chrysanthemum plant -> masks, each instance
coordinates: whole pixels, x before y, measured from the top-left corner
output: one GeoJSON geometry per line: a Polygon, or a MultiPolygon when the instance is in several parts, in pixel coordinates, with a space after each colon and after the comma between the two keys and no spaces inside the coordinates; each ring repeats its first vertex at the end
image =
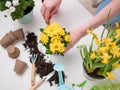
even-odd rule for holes
{"type": "Polygon", "coordinates": [[[100,38],[99,39],[97,34],[96,34],[91,30],[87,30],[88,34],[91,34],[92,35],[92,39],[90,47],[85,46],[87,45],[81,45],[77,47],[80,49],[80,54],[83,60],[83,63],[88,73],[91,73],[95,71],[96,69],[99,70],[97,74],[109,79],[112,80],[114,79],[114,75],[113,70],[114,70],[120,67],[120,23],[118,22],[117,22],[114,27],[113,27],[109,25],[106,26],[102,33],[100,38]],[[97,45],[97,48],[96,49],[92,46],[95,44],[97,45]],[[107,30],[107,35],[105,32],[106,28],[107,30]]]}
{"type": "Polygon", "coordinates": [[[24,15],[28,13],[28,11],[33,9],[34,5],[35,5],[33,0],[0,0],[0,11],[3,11],[5,17],[10,16],[11,16],[13,20],[19,19],[23,17],[24,15]]]}
{"type": "Polygon", "coordinates": [[[41,42],[44,47],[45,45],[46,50],[46,54],[57,54],[63,56],[64,56],[65,46],[66,48],[67,44],[71,42],[70,36],[70,32],[69,34],[65,29],[66,28],[62,28],[58,23],[54,22],[51,23],[51,24],[44,28],[40,28],[41,33],[40,34],[40,44],[41,42]]]}

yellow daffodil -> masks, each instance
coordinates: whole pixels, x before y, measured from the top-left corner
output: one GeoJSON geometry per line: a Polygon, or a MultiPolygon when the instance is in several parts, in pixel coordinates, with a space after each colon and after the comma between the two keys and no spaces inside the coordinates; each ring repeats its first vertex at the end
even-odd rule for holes
{"type": "Polygon", "coordinates": [[[92,30],[89,30],[88,28],[87,32],[88,34],[92,34],[92,30]]]}
{"type": "Polygon", "coordinates": [[[99,47],[97,51],[97,53],[104,53],[108,52],[109,48],[108,46],[103,46],[105,47],[99,47]]]}
{"type": "Polygon", "coordinates": [[[120,46],[116,46],[116,42],[114,42],[111,44],[111,48],[110,52],[113,56],[115,58],[116,57],[120,57],[120,46]]]}
{"type": "Polygon", "coordinates": [[[104,64],[108,64],[108,59],[104,59],[100,61],[103,63],[104,64]]]}
{"type": "Polygon", "coordinates": [[[116,21],[115,25],[117,29],[120,28],[118,21],[117,23],[116,21]]]}
{"type": "Polygon", "coordinates": [[[97,39],[95,39],[96,42],[99,46],[101,44],[101,40],[97,39]]]}
{"type": "Polygon", "coordinates": [[[120,67],[120,63],[119,62],[115,62],[113,65],[114,68],[116,69],[120,67]]]}
{"type": "Polygon", "coordinates": [[[120,29],[117,29],[116,31],[117,35],[116,38],[120,38],[120,29]]]}
{"type": "Polygon", "coordinates": [[[113,80],[114,78],[114,73],[113,75],[112,71],[118,68],[120,68],[120,22],[115,24],[115,27],[112,27],[108,25],[104,30],[103,28],[103,30],[100,37],[91,30],[89,30],[88,28],[87,33],[92,35],[92,40],[91,40],[92,42],[91,43],[89,48],[87,45],[81,45],[79,46],[80,50],[80,54],[83,60],[85,68],[88,73],[92,73],[103,76],[103,77],[107,77],[109,80],[113,80]],[[98,71],[96,74],[96,70],[98,71]],[[95,48],[92,47],[96,46],[95,47],[95,48]],[[107,31],[105,30],[108,29],[107,31]],[[95,40],[95,44],[94,42],[95,40]]]}
{"type": "Polygon", "coordinates": [[[103,53],[103,55],[101,57],[102,61],[101,62],[105,64],[108,64],[108,62],[111,57],[112,56],[107,53],[103,53]]]}
{"type": "Polygon", "coordinates": [[[112,72],[108,72],[107,74],[107,78],[110,80],[114,80],[114,74],[112,72]]]}
{"type": "Polygon", "coordinates": [[[111,45],[111,41],[113,41],[109,38],[105,38],[104,41],[106,46],[107,44],[107,46],[111,45]]]}
{"type": "Polygon", "coordinates": [[[90,54],[90,58],[93,60],[94,60],[96,56],[94,52],[90,54]]]}

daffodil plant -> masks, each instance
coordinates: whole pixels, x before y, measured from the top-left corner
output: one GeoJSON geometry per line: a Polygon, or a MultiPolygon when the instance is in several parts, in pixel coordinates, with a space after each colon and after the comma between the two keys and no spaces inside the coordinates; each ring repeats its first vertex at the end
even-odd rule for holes
{"type": "Polygon", "coordinates": [[[100,38],[98,38],[97,34],[96,34],[91,30],[87,30],[88,34],[91,34],[93,36],[92,39],[90,47],[85,46],[87,45],[81,45],[77,47],[80,49],[80,54],[83,60],[84,65],[88,73],[91,73],[95,71],[96,69],[99,70],[97,74],[109,79],[109,80],[113,80],[114,79],[114,75],[112,71],[120,67],[120,24],[118,23],[116,23],[114,27],[108,26],[110,25],[106,26],[106,27],[108,31],[107,30],[107,35],[105,32],[106,29],[104,29],[102,33],[100,38]],[[94,43],[95,44],[97,45],[97,49],[93,48],[94,43]]]}
{"type": "Polygon", "coordinates": [[[54,22],[51,23],[51,24],[44,28],[41,28],[40,31],[41,31],[40,36],[40,43],[42,43],[42,45],[46,47],[46,54],[59,54],[63,56],[64,54],[65,48],[70,41],[71,43],[70,34],[71,33],[66,32],[65,28],[62,28],[58,23],[54,22]]]}

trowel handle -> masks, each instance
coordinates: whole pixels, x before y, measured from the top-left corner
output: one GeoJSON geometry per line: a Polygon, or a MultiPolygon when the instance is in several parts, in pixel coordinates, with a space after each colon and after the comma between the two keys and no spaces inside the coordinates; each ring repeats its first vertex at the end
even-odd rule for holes
{"type": "Polygon", "coordinates": [[[31,86],[35,85],[35,64],[32,64],[31,75],[31,86]]]}
{"type": "Polygon", "coordinates": [[[39,81],[34,84],[36,85],[34,85],[29,89],[31,90],[35,90],[45,81],[41,79],[39,81]]]}

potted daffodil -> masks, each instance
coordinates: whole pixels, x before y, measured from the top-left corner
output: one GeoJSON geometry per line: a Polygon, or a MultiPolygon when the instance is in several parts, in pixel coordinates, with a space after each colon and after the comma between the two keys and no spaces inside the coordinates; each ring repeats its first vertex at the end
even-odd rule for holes
{"type": "Polygon", "coordinates": [[[90,77],[95,78],[106,78],[110,80],[114,80],[114,75],[113,71],[119,68],[120,66],[120,23],[116,23],[114,27],[107,25],[103,31],[100,38],[97,37],[97,33],[96,35],[92,30],[87,30],[88,34],[91,34],[93,37],[92,38],[90,47],[85,46],[87,45],[81,45],[77,47],[80,49],[80,54],[83,60],[83,64],[85,71],[90,77]],[[96,45],[97,49],[93,48],[93,45],[96,45]],[[107,35],[105,32],[106,28],[107,30],[107,35]]]}

